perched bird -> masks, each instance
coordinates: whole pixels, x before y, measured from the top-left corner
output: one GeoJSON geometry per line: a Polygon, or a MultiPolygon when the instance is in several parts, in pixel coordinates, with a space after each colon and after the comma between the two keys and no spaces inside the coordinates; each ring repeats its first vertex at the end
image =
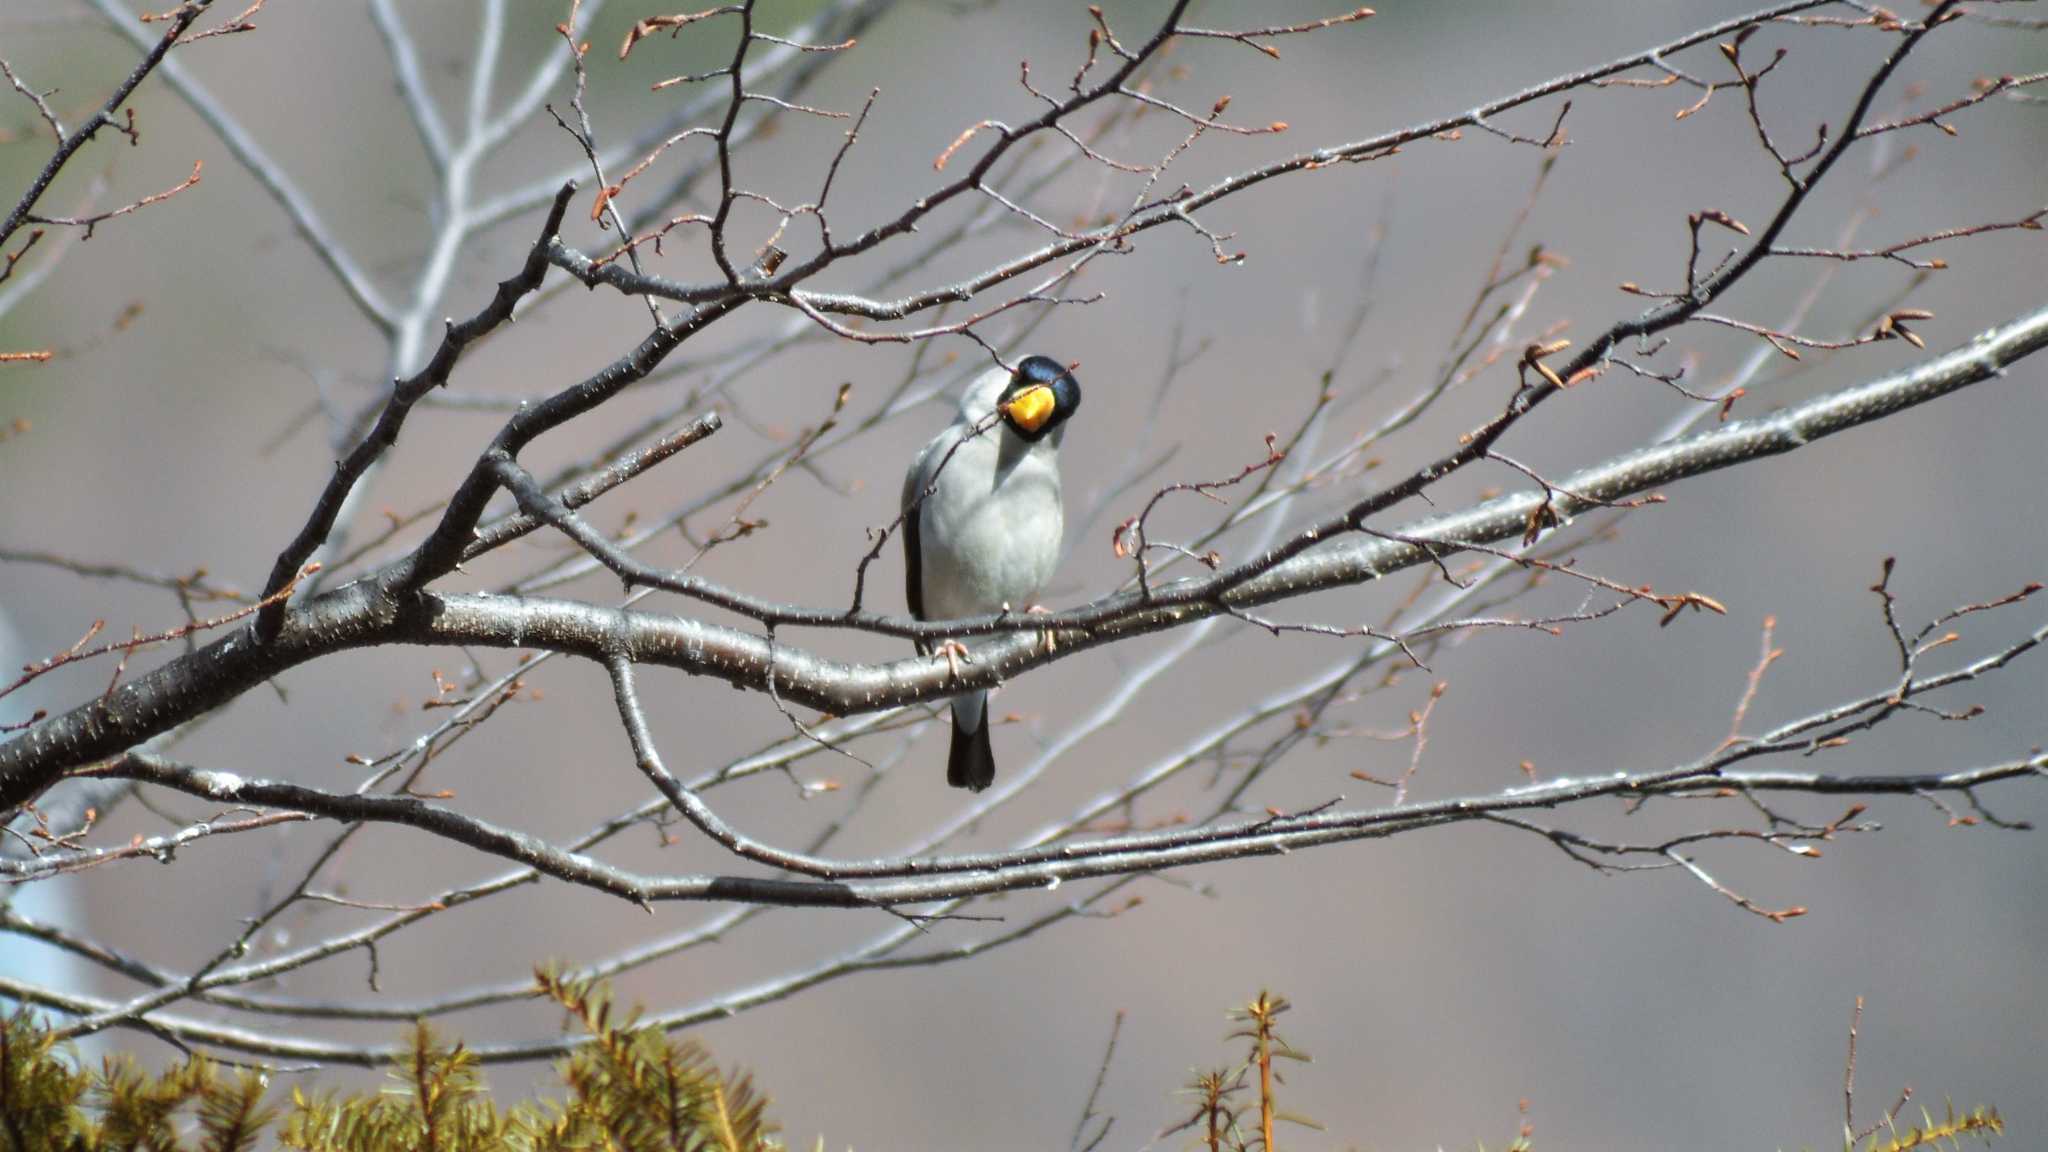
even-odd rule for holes
{"type": "MultiPolygon", "coordinates": [[[[1080,405],[1081,387],[1067,367],[1045,356],[1029,356],[1013,370],[999,366],[978,377],[965,391],[955,421],[925,446],[908,470],[902,495],[907,601],[911,613],[921,620],[946,620],[1030,607],[1051,578],[1062,549],[1063,515],[1057,457],[1065,423],[1080,405]]],[[[981,791],[992,783],[995,770],[987,719],[987,691],[976,690],[951,700],[953,723],[947,777],[950,785],[981,791]]],[[[949,658],[966,650],[949,641],[943,647],[949,658]]]]}

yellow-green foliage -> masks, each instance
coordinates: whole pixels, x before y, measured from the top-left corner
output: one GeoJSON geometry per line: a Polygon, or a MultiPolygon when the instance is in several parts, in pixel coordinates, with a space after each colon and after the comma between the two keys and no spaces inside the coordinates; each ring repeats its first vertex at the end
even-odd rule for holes
{"type": "Polygon", "coordinates": [[[224,1152],[255,1148],[276,1110],[263,1107],[264,1083],[255,1072],[227,1072],[200,1055],[157,1075],[146,1074],[125,1053],[108,1058],[96,1072],[77,1067],[37,1018],[22,1009],[0,1027],[0,1152],[183,1152],[188,1149],[224,1152]]]}
{"type": "Polygon", "coordinates": [[[616,1014],[604,988],[539,972],[538,987],[577,1019],[591,1038],[557,1066],[568,1095],[501,1110],[490,1096],[474,1054],[459,1043],[445,1044],[423,1023],[415,1025],[382,1093],[349,1096],[293,1090],[287,1108],[265,1107],[265,1081],[252,1071],[227,1072],[200,1056],[152,1076],[123,1055],[94,1071],[82,1070],[38,1018],[22,1010],[0,1026],[0,1152],[240,1152],[258,1147],[264,1133],[286,1148],[320,1152],[540,1152],[626,1148],[639,1152],[769,1152],[775,1127],[765,1116],[766,1101],[743,1074],[722,1074],[701,1046],[637,1026],[637,1013],[616,1014]]]}
{"type": "Polygon", "coordinates": [[[766,1098],[757,1094],[745,1074],[722,1075],[702,1047],[692,1041],[676,1042],[655,1029],[637,1027],[637,1012],[615,1021],[608,992],[591,982],[569,982],[545,970],[538,975],[544,991],[573,1014],[592,1038],[558,1069],[572,1096],[565,1105],[549,1104],[526,1119],[547,1135],[540,1148],[610,1147],[651,1150],[745,1152],[777,1147],[769,1138],[776,1128],[765,1117],[766,1098]]]}
{"type": "Polygon", "coordinates": [[[424,1023],[415,1024],[405,1053],[394,1063],[393,1088],[375,1097],[310,1095],[294,1087],[291,1110],[281,1126],[280,1141],[287,1148],[340,1152],[471,1152],[535,1146],[515,1139],[515,1125],[499,1114],[480,1075],[474,1055],[458,1044],[445,1047],[424,1023]]]}
{"type": "Polygon", "coordinates": [[[1257,997],[1228,1015],[1236,1026],[1225,1039],[1246,1043],[1246,1057],[1235,1066],[1197,1071],[1183,1090],[1199,1102],[1190,1116],[1161,1135],[1192,1130],[1196,1146],[1210,1152],[1277,1152],[1275,1125],[1281,1121],[1320,1131],[1322,1126],[1307,1117],[1280,1110],[1277,1089],[1286,1083],[1273,1062],[1284,1059],[1308,1064],[1311,1058],[1280,1035],[1276,1019],[1293,1007],[1285,997],[1262,990],[1257,997]],[[1240,1099],[1246,1092],[1256,1089],[1256,1104],[1240,1099]]]}
{"type": "MultiPolygon", "coordinates": [[[[1281,1059],[1308,1063],[1311,1059],[1279,1034],[1276,1020],[1293,1006],[1284,997],[1262,990],[1256,998],[1228,1014],[1234,1026],[1225,1042],[1242,1042],[1245,1055],[1233,1065],[1195,1070],[1181,1092],[1197,1100],[1191,1114],[1159,1134],[1161,1139],[1179,1133],[1189,1133],[1185,1147],[1202,1152],[1281,1152],[1274,1126],[1282,1121],[1321,1131],[1318,1123],[1281,1109],[1277,1091],[1285,1084],[1274,1062],[1281,1059]]],[[[2003,1121],[1995,1109],[1983,1108],[1959,1116],[1950,1105],[1939,1122],[1923,1111],[1920,1127],[1900,1127],[1894,1108],[1871,1130],[1845,1135],[1844,1152],[1910,1152],[1939,1149],[1960,1151],[1964,1136],[1986,1141],[2004,1133],[2003,1121]]],[[[1534,1152],[1533,1130],[1525,1115],[1519,1131],[1502,1152],[1534,1152]]],[[[1110,1129],[1105,1122],[1081,1152],[1094,1152],[1110,1129]]]]}
{"type": "MultiPolygon", "coordinates": [[[[618,1013],[604,985],[538,971],[536,990],[564,1008],[590,1038],[556,1066],[566,1095],[500,1109],[489,1093],[473,1051],[441,1040],[422,1022],[413,1027],[381,1093],[347,1096],[294,1089],[284,1107],[266,1104],[264,1078],[196,1056],[157,1074],[145,1072],[127,1055],[111,1057],[95,1070],[86,1069],[25,1009],[0,1022],[0,1152],[241,1152],[271,1143],[306,1152],[768,1152],[779,1149],[761,1097],[744,1074],[720,1072],[700,1045],[639,1026],[638,1012],[618,1013]]],[[[1310,1059],[1280,1035],[1276,1020],[1291,1007],[1283,997],[1263,992],[1232,1014],[1230,1041],[1243,1042],[1245,1056],[1234,1065],[1196,1072],[1186,1089],[1197,1101],[1190,1115],[1160,1136],[1186,1131],[1190,1147],[1207,1152],[1280,1152],[1274,1127],[1282,1121],[1317,1130],[1315,1122],[1282,1110],[1277,1097],[1285,1085],[1275,1061],[1310,1059]]],[[[1967,1136],[1987,1141],[2004,1131],[1999,1113],[1987,1108],[1959,1115],[1950,1107],[1940,1121],[1923,1112],[1920,1126],[1903,1126],[1888,1112],[1873,1130],[1845,1135],[1844,1152],[1913,1152],[1920,1149],[1959,1149],[1967,1136]]],[[[1532,1152],[1532,1133],[1526,1120],[1504,1152],[1532,1152]]],[[[1106,1120],[1084,1148],[1093,1152],[1109,1134],[1106,1120]]]]}
{"type": "Polygon", "coordinates": [[[1988,1143],[1993,1136],[2004,1134],[2003,1120],[1995,1109],[1981,1108],[1958,1117],[1951,1103],[1946,1108],[1944,1118],[1938,1122],[1923,1110],[1921,1126],[1899,1129],[1892,1117],[1887,1116],[1879,1131],[1871,1133],[1859,1147],[1853,1134],[1844,1140],[1845,1152],[1906,1152],[1926,1148],[1960,1148],[1963,1136],[1977,1137],[1988,1143]]]}

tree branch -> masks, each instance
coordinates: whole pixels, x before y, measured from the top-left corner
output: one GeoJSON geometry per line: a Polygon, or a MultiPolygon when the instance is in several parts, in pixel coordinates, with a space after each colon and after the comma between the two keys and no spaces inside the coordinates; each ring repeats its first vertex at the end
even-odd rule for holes
{"type": "Polygon", "coordinates": [[[1533,510],[1547,501],[1565,519],[1681,479],[1782,453],[2004,374],[2007,367],[2048,345],[2048,306],[1909,371],[1821,396],[1762,419],[1731,422],[1687,439],[1649,447],[1564,478],[1555,492],[1527,489],[1451,514],[1415,521],[1386,538],[1335,541],[1276,565],[1217,599],[1161,608],[1130,592],[1064,612],[1017,618],[994,616],[937,624],[884,615],[851,618],[791,608],[788,622],[906,636],[1018,633],[986,646],[955,677],[942,659],[920,657],[878,665],[830,661],[784,643],[702,621],[560,601],[467,594],[390,594],[373,579],[327,592],[285,614],[275,638],[258,645],[246,629],[135,678],[107,696],[43,721],[0,748],[0,812],[10,811],[48,786],[62,771],[111,756],[212,708],[292,666],[338,651],[394,643],[556,649],[601,661],[622,648],[636,662],[660,664],[765,692],[771,675],[783,700],[843,715],[938,699],[966,689],[993,687],[1010,676],[1099,645],[1179,626],[1225,612],[1380,578],[1470,544],[1520,537],[1533,510]],[[1057,637],[1053,651],[1039,641],[1045,631],[1057,637]]]}

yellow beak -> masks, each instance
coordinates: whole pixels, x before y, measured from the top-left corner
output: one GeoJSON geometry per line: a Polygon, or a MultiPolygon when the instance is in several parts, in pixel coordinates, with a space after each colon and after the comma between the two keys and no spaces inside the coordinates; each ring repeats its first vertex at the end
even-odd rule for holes
{"type": "Polygon", "coordinates": [[[1052,388],[1039,384],[1019,394],[1004,407],[1004,414],[1016,425],[1027,432],[1037,432],[1055,411],[1056,403],[1052,388]]]}

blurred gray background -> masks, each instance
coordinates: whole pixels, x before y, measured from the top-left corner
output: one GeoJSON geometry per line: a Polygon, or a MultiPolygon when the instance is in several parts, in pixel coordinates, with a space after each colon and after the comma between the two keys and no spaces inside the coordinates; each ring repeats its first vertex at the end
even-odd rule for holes
{"type": "MultiPolygon", "coordinates": [[[[963,963],[853,976],[700,1030],[717,1057],[753,1068],[793,1143],[880,1149],[1064,1146],[1119,1008],[1129,1013],[1101,1105],[1119,1118],[1107,1147],[1139,1147],[1192,1103],[1172,1094],[1191,1068],[1227,1062],[1224,1011],[1269,986],[1297,1003],[1287,1034],[1317,1062],[1290,1072],[1287,1106],[1327,1125],[1287,1147],[1499,1146],[1528,1099],[1540,1147],[1824,1147],[1838,1138],[1844,1037],[1855,996],[1868,999],[1857,1079],[1863,1119],[1911,1084],[1922,1102],[1996,1103],[2021,1148],[2048,1134],[2048,907],[2042,834],[1955,827],[1924,802],[1876,804],[1883,832],[1840,840],[1817,862],[1740,846],[1706,850],[1714,874],[1763,904],[1812,909],[1784,926],[1759,920],[1676,871],[1601,878],[1534,838],[1474,827],[1204,869],[1136,887],[1145,903],[1111,920],[1074,920],[963,963]]],[[[1906,623],[2048,576],[2039,502],[2048,363],[2029,360],[2004,379],[1776,460],[1681,484],[1583,561],[1618,581],[1714,595],[1727,617],[1628,612],[1565,633],[1483,632],[1335,716],[1360,728],[1397,728],[1444,681],[1415,795],[1489,793],[1522,778],[1650,768],[1696,757],[1722,739],[1769,615],[1784,649],[1748,719],[1751,732],[1887,684],[1893,658],[1868,588],[1890,554],[1906,623]]],[[[389,376],[388,352],[258,186],[160,80],[138,97],[143,142],[99,141],[51,195],[65,207],[103,175],[107,206],[173,185],[203,158],[203,184],[78,243],[46,286],[0,321],[0,348],[56,346],[53,364],[0,369],[0,420],[33,424],[0,448],[0,543],[256,585],[309,507],[333,459],[312,378],[352,412],[389,376]]],[[[1159,482],[1227,476],[1300,421],[1327,365],[1343,390],[1386,381],[1330,424],[1334,446],[1423,387],[1533,182],[1541,154],[1471,130],[1384,161],[1272,182],[1204,214],[1251,258],[1226,268],[1187,230],[1158,229],[1086,274],[1104,302],[1058,311],[1027,348],[1079,362],[1088,402],[1066,438],[1069,508],[1081,508],[1128,468],[1178,323],[1211,348],[1179,374],[1154,433],[1172,463],[1077,534],[1052,602],[1076,604],[1123,578],[1107,538],[1159,482]],[[1354,348],[1339,355],[1363,282],[1374,303],[1354,348]]],[[[1194,185],[1267,159],[1443,115],[1749,9],[1705,0],[1596,4],[1385,1],[1368,23],[1282,42],[1279,62],[1232,43],[1180,44],[1161,90],[1197,108],[1228,92],[1238,123],[1290,122],[1284,137],[1208,137],[1169,178],[1194,185]]],[[[1521,329],[1584,337],[1640,307],[1614,285],[1678,280],[1689,210],[1761,219],[1781,192],[1733,91],[1681,122],[1689,90],[1575,92],[1571,141],[1519,238],[1565,257],[1521,329]]],[[[180,57],[296,180],[349,249],[396,295],[416,274],[431,176],[364,4],[271,0],[254,34],[197,44],[180,57]]],[[[838,109],[883,90],[832,195],[842,232],[879,221],[940,180],[930,162],[968,123],[1033,114],[1016,62],[1058,86],[1079,62],[1090,21],[1079,3],[947,6],[905,0],[805,98],[838,109]]],[[[1787,238],[1825,246],[1867,204],[1860,245],[2026,214],[2048,201],[2048,109],[1995,101],[1956,116],[1956,139],[1923,128],[1853,154],[1787,238]]],[[[642,798],[598,669],[554,661],[532,679],[545,698],[504,709],[427,777],[471,812],[567,837],[642,798]]],[[[463,654],[386,649],[300,667],[188,738],[178,754],[207,767],[347,787],[345,757],[396,748],[435,720],[418,707],[463,654]]],[[[1009,844],[1175,750],[1190,733],[1334,662],[1351,641],[1224,630],[964,843],[1009,844]]],[[[950,411],[934,402],[901,417],[768,491],[750,511],[771,528],[711,554],[702,572],[810,605],[843,603],[869,527],[889,522],[903,465],[950,411]]],[[[309,825],[190,847],[171,868],[130,862],[64,881],[93,933],[170,966],[199,964],[301,869],[332,830],[309,825]]],[[[592,960],[719,912],[681,904],[641,910],[549,883],[436,918],[381,950],[383,987],[405,997],[520,976],[539,959],[592,960]]],[[[812,342],[731,383],[727,431],[598,505],[600,524],[657,515],[823,418],[842,380],[865,415],[905,371],[910,351],[812,342]]],[[[897,926],[885,913],[783,912],[619,981],[622,997],[669,1009],[799,969],[897,926]]],[[[544,395],[612,360],[646,325],[637,301],[568,291],[461,363],[464,393],[544,395]]],[[[2040,657],[1942,702],[1989,709],[1970,725],[1905,718],[1825,762],[1839,772],[1919,771],[2010,758],[2045,742],[2040,657]]],[[[2041,233],[2018,231],[1938,249],[1951,265],[1911,295],[1933,350],[2038,306],[2048,285],[2041,233]]],[[[1682,410],[1674,394],[1617,371],[1545,407],[1503,446],[1536,468],[1561,472],[1634,446],[1682,410]]],[[[178,621],[168,596],[0,564],[10,666],[46,656],[104,617],[113,636],[178,621]]],[[[592,34],[590,110],[602,141],[618,141],[669,105],[648,83],[722,61],[733,33],[710,23],[614,58],[625,24],[656,9],[614,0],[592,34]]],[[[0,7],[0,52],[80,116],[135,58],[85,6],[0,7]]],[[[1890,38],[1866,31],[1771,29],[1757,43],[1793,52],[1765,87],[1766,113],[1797,148],[1842,114],[1890,38]]],[[[697,772],[788,734],[768,700],[654,670],[643,684],[671,765],[697,772]]],[[[1171,636],[1086,654],[1006,688],[998,756],[1019,766],[1171,636]]],[[[1936,37],[1878,101],[1878,115],[1961,96],[1975,76],[2048,68],[2044,36],[1978,27],[1936,37]]],[[[462,475],[503,414],[422,409],[371,494],[371,508],[416,509],[462,475]]],[[[404,831],[372,830],[336,864],[354,898],[401,903],[503,866],[404,831]]],[[[965,802],[940,784],[943,727],[930,727],[837,848],[850,856],[912,842],[965,802]]],[[[1249,797],[1287,810],[1369,793],[1348,772],[1399,773],[1408,745],[1339,739],[1298,750],[1249,797]]],[[[1766,369],[1738,416],[1881,374],[1925,356],[1897,341],[1766,369]]],[[[458,122],[477,16],[471,3],[402,4],[431,84],[458,122]]],[[[806,200],[843,126],[795,118],[741,160],[747,185],[806,200]]],[[[842,809],[846,792],[806,802],[773,775],[719,794],[721,809],[758,836],[795,845],[842,809]]],[[[1512,379],[1493,368],[1383,451],[1383,477],[1436,454],[1503,401],[1512,379]]],[[[707,382],[688,371],[634,392],[528,454],[545,472],[707,382]]],[[[519,261],[539,222],[530,212],[469,245],[437,314],[467,315],[519,261]]],[[[1838,336],[1898,292],[1908,270],[1876,262],[1840,269],[1801,331],[1838,336]]],[[[522,183],[574,163],[575,144],[542,114],[478,175],[485,189],[522,183]]],[[[551,51],[567,4],[512,3],[501,94],[551,51]]],[[[1720,309],[1775,324],[1822,269],[1789,263],[1748,281],[1720,309]]],[[[28,102],[3,93],[0,187],[20,188],[48,154],[28,102]]],[[[1700,387],[1728,379],[1755,349],[1748,337],[1688,327],[1674,339],[1700,387]]],[[[1605,831],[1750,821],[1746,809],[1690,807],[1630,823],[1610,803],[1561,819],[1605,831]]],[[[1292,618],[1379,619],[1421,575],[1298,605],[1292,618]]],[[[1078,173],[1034,205],[1058,219],[1129,198],[1132,181],[1078,173]]],[[[998,228],[898,287],[935,283],[1037,242],[1026,229],[998,228]]],[[[547,1033],[557,1017],[539,1009],[453,1016],[447,1026],[478,1042],[547,1033]]],[[[1196,23],[1237,27],[1331,14],[1334,5],[1198,3],[1196,23]]],[[[292,975],[276,993],[367,996],[360,954],[292,975]]],[[[714,867],[712,852],[625,836],[612,857],[643,869],[714,867]]],[[[1957,661],[2040,626],[2034,605],[1970,622],[1957,661]]],[[[678,354],[693,361],[787,322],[761,308],[678,354]]],[[[101,667],[22,692],[19,708],[66,705],[105,682],[101,667]]],[[[1984,797],[2006,819],[2048,820],[2048,789],[2008,784],[1984,797]]],[[[294,943],[373,914],[319,906],[283,918],[294,943]]],[[[1205,770],[1140,809],[1142,819],[1212,803],[1205,770]]],[[[473,587],[565,554],[560,539],[536,535],[473,587]]],[[[871,660],[900,654],[885,643],[831,633],[797,642],[871,660]]],[[[1216,510],[1182,497],[1156,526],[1192,535],[1216,510]]],[[[131,803],[101,830],[110,843],[163,825],[131,803]]],[[[1181,130],[1156,117],[1120,153],[1148,158],[1181,130]]],[[[1109,19],[1136,40],[1163,6],[1115,3],[1109,19]]],[[[1074,893],[993,901],[976,911],[1022,918],[1074,893]]],[[[1000,924],[934,924],[933,948],[991,935],[1000,924]]],[[[1500,470],[1446,486],[1445,501],[1518,479],[1500,470]]],[[[705,266],[687,240],[656,266],[684,277],[705,266]]],[[[882,607],[900,607],[894,545],[879,566],[882,607]]],[[[802,778],[860,779],[858,764],[808,760],[802,778]]],[[[763,26],[783,31],[812,6],[766,3],[763,26]]],[[[585,188],[568,239],[596,250],[585,188]]],[[[1506,118],[1541,137],[1556,100],[1506,118]]],[[[615,582],[590,578],[557,593],[615,600],[615,582]]],[[[497,1068],[493,1083],[522,1090],[545,1069],[497,1068]]],[[[645,555],[680,563],[692,550],[671,533],[645,555]]],[[[756,211],[736,227],[750,249],[774,224],[756,211]]],[[[1699,75],[1726,75],[1711,47],[1684,58],[1699,75]]],[[[1818,821],[1840,805],[1794,799],[1786,807],[1818,821]]],[[[1295,520],[1360,490],[1309,496],[1295,520]]]]}

